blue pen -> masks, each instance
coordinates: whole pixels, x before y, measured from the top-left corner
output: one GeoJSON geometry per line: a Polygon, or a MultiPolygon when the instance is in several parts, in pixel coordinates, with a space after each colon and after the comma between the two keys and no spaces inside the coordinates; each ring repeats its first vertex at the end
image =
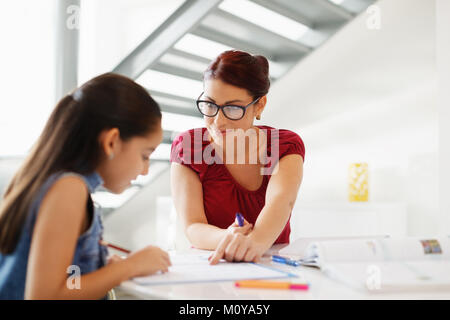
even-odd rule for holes
{"type": "Polygon", "coordinates": [[[236,213],[236,219],[237,217],[239,227],[243,227],[244,225],[244,219],[241,213],[237,212],[239,213],[236,213]]]}
{"type": "Polygon", "coordinates": [[[299,266],[302,264],[298,261],[287,258],[281,256],[273,255],[272,257],[272,261],[289,265],[294,266],[299,266]]]}

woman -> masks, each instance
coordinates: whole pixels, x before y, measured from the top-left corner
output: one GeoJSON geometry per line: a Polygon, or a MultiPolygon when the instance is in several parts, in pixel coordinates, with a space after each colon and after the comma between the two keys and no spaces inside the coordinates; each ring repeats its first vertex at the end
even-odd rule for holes
{"type": "Polygon", "coordinates": [[[205,128],[193,129],[181,134],[173,141],[171,159],[171,183],[175,206],[183,221],[187,237],[193,246],[201,249],[216,250],[210,257],[210,263],[214,264],[223,258],[229,261],[258,261],[265,251],[275,243],[289,243],[290,226],[289,222],[290,216],[302,179],[304,148],[301,138],[296,134],[287,130],[279,130],[265,126],[254,126],[254,119],[260,119],[267,101],[267,94],[270,86],[268,60],[261,56],[255,56],[239,51],[226,51],[217,57],[204,73],[204,90],[197,102],[198,109],[204,116],[205,128]],[[234,220],[239,211],[245,218],[243,226],[239,226],[234,220]]]}

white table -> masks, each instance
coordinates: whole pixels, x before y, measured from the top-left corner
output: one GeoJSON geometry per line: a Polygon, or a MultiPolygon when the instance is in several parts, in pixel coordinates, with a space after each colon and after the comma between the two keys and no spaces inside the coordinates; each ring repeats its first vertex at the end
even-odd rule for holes
{"type": "MultiPolygon", "coordinates": [[[[261,263],[267,265],[274,266],[281,270],[287,271],[298,275],[310,283],[309,291],[289,290],[236,288],[233,281],[212,282],[185,284],[161,285],[156,285],[146,286],[137,284],[132,281],[125,281],[119,287],[120,290],[134,296],[138,299],[168,299],[191,300],[289,300],[332,299],[444,299],[450,299],[450,291],[432,292],[413,292],[391,293],[371,293],[367,291],[358,291],[346,286],[327,277],[318,269],[304,266],[296,267],[286,265],[272,262],[269,255],[263,257],[261,263]]],[[[191,254],[198,254],[200,250],[191,250],[191,254]]],[[[271,250],[270,253],[276,252],[280,247],[271,250]]]]}

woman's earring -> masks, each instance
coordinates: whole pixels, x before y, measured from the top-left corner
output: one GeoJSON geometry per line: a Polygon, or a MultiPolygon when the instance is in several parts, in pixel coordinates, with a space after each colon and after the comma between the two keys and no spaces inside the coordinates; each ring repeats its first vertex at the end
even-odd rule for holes
{"type": "Polygon", "coordinates": [[[259,115],[257,115],[256,118],[257,120],[261,120],[261,116],[259,115]]]}
{"type": "Polygon", "coordinates": [[[109,157],[109,160],[112,160],[114,158],[114,154],[115,153],[111,152],[108,157],[109,157]]]}

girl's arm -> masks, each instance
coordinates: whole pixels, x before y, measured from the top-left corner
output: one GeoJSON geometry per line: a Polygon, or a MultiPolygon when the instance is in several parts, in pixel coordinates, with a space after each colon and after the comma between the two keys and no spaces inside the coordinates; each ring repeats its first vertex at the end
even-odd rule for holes
{"type": "Polygon", "coordinates": [[[49,190],[43,200],[37,216],[32,238],[29,257],[25,290],[25,299],[99,299],[105,296],[108,291],[130,277],[152,273],[157,270],[167,270],[167,266],[170,262],[167,255],[158,248],[150,247],[135,253],[122,261],[110,264],[96,271],[80,277],[80,289],[69,289],[67,282],[68,276],[67,269],[72,263],[78,237],[83,231],[83,223],[86,218],[86,207],[88,191],[83,181],[77,177],[70,176],[61,178],[49,190]],[[155,270],[147,267],[152,259],[151,265],[155,270]]]}
{"type": "Polygon", "coordinates": [[[292,154],[284,157],[280,160],[275,169],[276,174],[272,175],[267,188],[265,205],[259,215],[252,231],[248,236],[242,234],[226,235],[221,240],[210,260],[212,264],[217,263],[220,259],[224,258],[228,261],[257,261],[273,244],[285,226],[288,220],[296,199],[303,175],[303,160],[301,156],[296,154],[292,154]]]}

